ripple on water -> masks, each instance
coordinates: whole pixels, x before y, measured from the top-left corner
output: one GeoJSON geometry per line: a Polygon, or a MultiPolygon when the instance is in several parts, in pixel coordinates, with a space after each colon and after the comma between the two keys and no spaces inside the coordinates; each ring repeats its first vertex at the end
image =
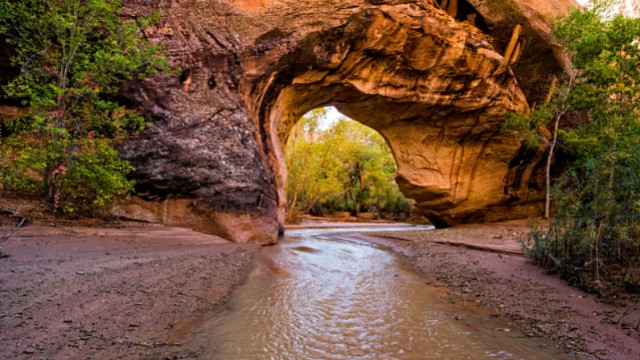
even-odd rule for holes
{"type": "Polygon", "coordinates": [[[377,248],[323,238],[315,232],[308,236],[298,232],[294,239],[287,239],[277,246],[264,248],[258,256],[255,266],[246,283],[233,294],[229,310],[207,323],[199,330],[198,340],[204,344],[204,351],[199,358],[224,360],[281,359],[540,359],[558,358],[557,354],[546,353],[512,334],[477,330],[452,319],[460,311],[436,296],[423,279],[403,266],[394,256],[377,248]]]}

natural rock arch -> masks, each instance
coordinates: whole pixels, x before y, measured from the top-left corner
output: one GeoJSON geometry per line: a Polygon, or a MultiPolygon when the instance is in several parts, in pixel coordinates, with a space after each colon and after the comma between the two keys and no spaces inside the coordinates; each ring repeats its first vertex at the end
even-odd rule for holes
{"type": "Polygon", "coordinates": [[[186,5],[178,1],[162,0],[152,6],[140,1],[127,1],[132,14],[161,9],[161,22],[146,35],[167,45],[172,63],[183,67],[182,77],[165,74],[142,84],[132,84],[127,95],[142,105],[153,118],[154,127],[122,148],[122,153],[136,164],[141,198],[121,210],[129,216],[189,226],[242,242],[272,243],[283,228],[285,172],[281,152],[288,132],[301,115],[314,108],[331,105],[386,137],[398,164],[398,183],[405,194],[417,200],[419,208],[438,225],[513,217],[540,194],[528,192],[534,164],[529,156],[522,156],[518,140],[499,131],[506,112],[525,110],[549,91],[545,84],[551,73],[561,70],[564,56],[548,39],[549,29],[544,17],[562,13],[574,0],[543,2],[460,0],[467,21],[461,21],[459,10],[440,9],[438,3],[428,0],[347,1],[209,0],[186,5]]]}
{"type": "Polygon", "coordinates": [[[524,110],[527,104],[514,76],[504,61],[476,31],[459,25],[435,12],[432,17],[422,17],[420,23],[401,18],[405,15],[373,9],[357,15],[346,28],[313,35],[300,52],[305,57],[296,57],[296,65],[303,69],[293,79],[282,80],[275,77],[264,86],[263,92],[275,91],[278,95],[260,97],[275,100],[262,103],[261,119],[270,132],[279,190],[279,219],[283,217],[285,175],[281,153],[288,133],[299,117],[311,109],[332,104],[342,112],[379,132],[388,141],[398,165],[398,183],[405,194],[417,201],[417,205],[436,225],[445,226],[475,218],[482,219],[486,214],[485,209],[502,201],[502,194],[509,163],[519,147],[500,131],[500,124],[506,112],[524,110]]]}

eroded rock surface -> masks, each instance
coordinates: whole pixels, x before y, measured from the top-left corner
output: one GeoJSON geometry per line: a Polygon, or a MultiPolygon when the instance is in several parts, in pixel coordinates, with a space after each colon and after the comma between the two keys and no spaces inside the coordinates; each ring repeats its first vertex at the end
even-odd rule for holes
{"type": "Polygon", "coordinates": [[[272,243],[283,229],[286,171],[281,153],[290,129],[304,113],[318,107],[333,105],[345,114],[380,132],[387,140],[398,163],[398,182],[401,188],[435,224],[444,226],[468,221],[493,220],[518,216],[541,195],[529,186],[541,156],[522,155],[520,144],[513,136],[499,131],[506,112],[526,110],[546,96],[552,74],[559,71],[566,60],[561,50],[550,43],[548,17],[563,14],[574,1],[474,0],[367,0],[207,0],[192,2],[173,0],[127,0],[125,5],[130,16],[160,11],[161,21],[146,34],[154,41],[166,44],[172,64],[183,69],[180,75],[161,75],[141,84],[132,84],[126,94],[146,109],[155,125],[140,138],[128,143],[121,152],[136,165],[141,199],[119,210],[128,216],[192,227],[240,242],[272,243]]]}

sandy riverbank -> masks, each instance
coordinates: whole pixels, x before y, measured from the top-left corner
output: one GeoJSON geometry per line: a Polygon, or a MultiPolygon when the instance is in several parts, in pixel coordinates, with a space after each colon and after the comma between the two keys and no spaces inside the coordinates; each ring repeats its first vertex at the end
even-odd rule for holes
{"type": "Polygon", "coordinates": [[[25,227],[0,246],[11,257],[0,260],[0,356],[5,359],[119,359],[162,358],[161,354],[169,352],[190,329],[215,311],[228,297],[231,290],[241,282],[258,246],[232,244],[223,239],[181,228],[134,224],[112,224],[108,227],[73,227],[42,224],[25,227]]]}

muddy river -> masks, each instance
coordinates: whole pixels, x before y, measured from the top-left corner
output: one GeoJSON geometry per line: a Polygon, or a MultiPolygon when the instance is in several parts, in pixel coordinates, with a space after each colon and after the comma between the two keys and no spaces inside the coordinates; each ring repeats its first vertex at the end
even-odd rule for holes
{"type": "Polygon", "coordinates": [[[538,347],[531,341],[490,317],[487,311],[448,302],[443,290],[427,286],[425,279],[414,273],[393,254],[371,246],[332,239],[331,233],[353,230],[341,229],[332,231],[322,230],[291,230],[279,245],[262,249],[245,284],[238,288],[224,311],[197,330],[193,340],[200,348],[199,359],[470,359],[559,359],[561,355],[538,347]]]}

